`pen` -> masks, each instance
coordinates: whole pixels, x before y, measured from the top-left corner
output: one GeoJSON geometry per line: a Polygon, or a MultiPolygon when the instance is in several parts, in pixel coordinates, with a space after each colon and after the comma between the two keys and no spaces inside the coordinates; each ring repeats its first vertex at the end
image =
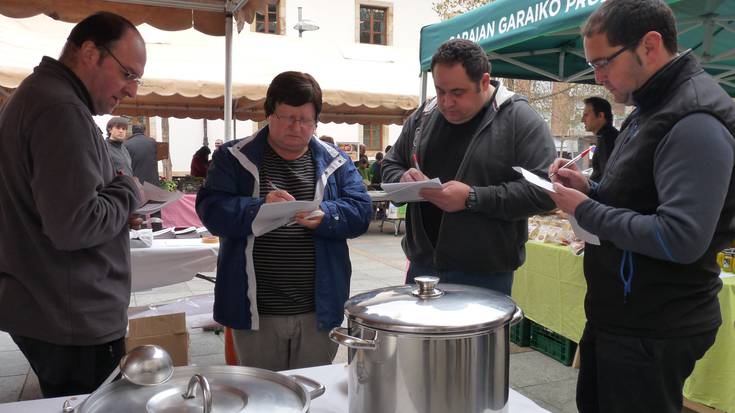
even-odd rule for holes
{"type": "Polygon", "coordinates": [[[268,185],[274,190],[279,190],[281,189],[277,187],[272,181],[268,180],[267,181],[268,185]]]}
{"type": "Polygon", "coordinates": [[[418,171],[421,172],[420,168],[419,167],[417,156],[415,152],[412,155],[412,160],[414,168],[418,171]]]}
{"type": "MultiPolygon", "coordinates": [[[[590,152],[595,150],[595,145],[591,145],[591,146],[560,167],[559,169],[565,168],[571,165],[579,160],[590,152]]],[[[549,178],[551,178],[557,174],[558,170],[550,175],[549,174],[549,178]]]]}

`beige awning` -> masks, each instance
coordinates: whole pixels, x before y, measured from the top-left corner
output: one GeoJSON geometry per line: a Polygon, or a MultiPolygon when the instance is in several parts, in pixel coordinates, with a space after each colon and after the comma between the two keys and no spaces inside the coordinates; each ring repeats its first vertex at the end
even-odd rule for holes
{"type": "MultiPolygon", "coordinates": [[[[269,35],[244,31],[238,36],[233,61],[233,114],[236,119],[264,120],[263,105],[268,85],[274,76],[286,70],[296,70],[311,73],[323,88],[322,122],[355,123],[401,124],[418,105],[415,63],[394,56],[388,61],[377,61],[368,54],[371,49],[358,44],[347,49],[303,39],[269,35]]],[[[119,114],[187,118],[224,119],[224,60],[224,46],[219,38],[202,35],[191,30],[179,32],[162,32],[143,25],[139,27],[147,43],[148,57],[142,85],[136,98],[124,100],[114,113],[119,114]]],[[[26,19],[11,19],[0,15],[0,56],[5,56],[0,63],[0,100],[18,86],[45,55],[57,56],[70,29],[69,25],[52,21],[42,16],[26,19]],[[37,27],[45,27],[41,33],[37,27]]]]}
{"type": "MultiPolygon", "coordinates": [[[[124,16],[136,25],[145,23],[162,30],[175,31],[193,28],[200,32],[215,36],[225,36],[226,0],[169,0],[165,1],[143,0],[121,0],[115,1],[91,0],[2,0],[0,4],[0,14],[14,18],[24,18],[44,14],[54,19],[72,23],[78,22],[87,16],[101,10],[109,11],[124,16]]],[[[242,29],[245,23],[253,21],[255,11],[264,9],[268,0],[248,0],[233,14],[237,23],[238,31],[242,29]]],[[[231,4],[244,3],[240,2],[230,2],[231,4]]]]}

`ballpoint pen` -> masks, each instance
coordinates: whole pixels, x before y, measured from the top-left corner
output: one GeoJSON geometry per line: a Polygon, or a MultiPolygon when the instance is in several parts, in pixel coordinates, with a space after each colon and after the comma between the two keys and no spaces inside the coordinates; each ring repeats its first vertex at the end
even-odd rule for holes
{"type": "Polygon", "coordinates": [[[415,169],[419,172],[421,172],[421,169],[419,168],[418,159],[416,154],[415,151],[412,155],[412,162],[415,169]]]}
{"type": "Polygon", "coordinates": [[[279,190],[281,189],[277,187],[272,181],[268,180],[267,181],[268,185],[274,190],[278,191],[279,190]]]}
{"type": "MultiPolygon", "coordinates": [[[[590,151],[594,152],[595,148],[596,148],[594,144],[586,149],[569,161],[560,167],[559,169],[565,168],[571,165],[579,160],[583,157],[587,155],[590,151]]],[[[548,176],[551,178],[554,176],[558,173],[558,170],[557,171],[548,176]]]]}

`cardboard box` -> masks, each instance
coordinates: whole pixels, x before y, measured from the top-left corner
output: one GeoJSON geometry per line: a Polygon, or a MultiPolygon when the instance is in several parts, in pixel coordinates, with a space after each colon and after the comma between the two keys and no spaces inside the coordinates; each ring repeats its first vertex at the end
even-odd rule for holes
{"type": "Polygon", "coordinates": [[[189,362],[189,335],[187,330],[185,313],[177,313],[164,315],[139,318],[129,320],[128,331],[126,338],[126,349],[129,351],[136,347],[147,344],[156,344],[167,350],[172,358],[175,366],[186,366],[189,362]]]}

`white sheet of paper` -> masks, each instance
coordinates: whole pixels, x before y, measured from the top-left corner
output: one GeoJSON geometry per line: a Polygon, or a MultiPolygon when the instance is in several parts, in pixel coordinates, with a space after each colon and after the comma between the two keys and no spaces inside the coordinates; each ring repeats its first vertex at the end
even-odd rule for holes
{"type": "Polygon", "coordinates": [[[170,203],[182,198],[184,194],[182,192],[178,191],[171,192],[147,182],[144,182],[143,187],[143,197],[144,195],[143,203],[135,212],[136,214],[147,215],[154,213],[158,211],[170,203]]]}
{"type": "Polygon", "coordinates": [[[553,188],[553,184],[549,181],[540,177],[525,169],[519,166],[514,166],[513,169],[522,174],[525,179],[531,183],[546,190],[551,192],[555,192],[553,188]]]}
{"type": "Polygon", "coordinates": [[[595,245],[600,245],[600,241],[598,236],[587,231],[581,227],[573,216],[568,215],[568,219],[576,236],[580,239],[588,243],[595,245]]]}
{"type": "Polygon", "coordinates": [[[439,178],[434,178],[429,180],[409,182],[385,183],[381,184],[381,188],[387,193],[387,198],[394,202],[415,202],[425,200],[419,195],[419,191],[424,188],[442,188],[442,184],[439,178]]]}
{"type": "Polygon", "coordinates": [[[252,223],[252,231],[255,236],[259,236],[282,226],[290,223],[297,212],[306,211],[313,211],[319,208],[320,201],[316,200],[312,201],[293,201],[265,203],[261,206],[257,215],[252,223]]]}

